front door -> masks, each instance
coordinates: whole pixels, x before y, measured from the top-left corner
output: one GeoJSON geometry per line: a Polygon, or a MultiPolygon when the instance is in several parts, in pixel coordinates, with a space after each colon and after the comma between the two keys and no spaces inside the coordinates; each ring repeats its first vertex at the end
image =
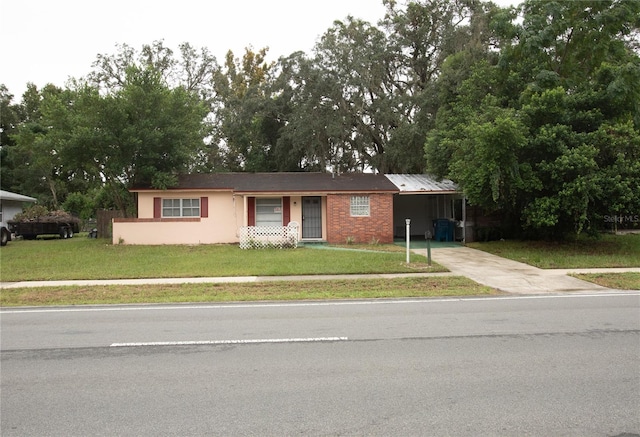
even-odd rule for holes
{"type": "Polygon", "coordinates": [[[320,196],[307,196],[302,198],[302,238],[322,238],[322,207],[321,209],[322,202],[320,196]]]}

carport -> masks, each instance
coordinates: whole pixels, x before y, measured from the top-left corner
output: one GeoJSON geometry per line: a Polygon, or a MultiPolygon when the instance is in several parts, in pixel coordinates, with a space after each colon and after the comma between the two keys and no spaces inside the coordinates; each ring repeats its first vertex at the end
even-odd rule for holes
{"type": "Polygon", "coordinates": [[[466,242],[466,235],[472,235],[465,225],[466,214],[464,197],[455,183],[448,179],[438,180],[432,176],[425,174],[387,174],[386,177],[398,188],[399,193],[394,195],[393,211],[394,233],[394,238],[402,239],[406,238],[406,218],[411,219],[410,229],[411,239],[416,241],[425,240],[426,233],[430,231],[433,238],[443,241],[455,241],[466,242]],[[442,226],[448,223],[453,228],[445,239],[442,226]],[[434,223],[439,224],[440,228],[434,227],[434,223]]]}

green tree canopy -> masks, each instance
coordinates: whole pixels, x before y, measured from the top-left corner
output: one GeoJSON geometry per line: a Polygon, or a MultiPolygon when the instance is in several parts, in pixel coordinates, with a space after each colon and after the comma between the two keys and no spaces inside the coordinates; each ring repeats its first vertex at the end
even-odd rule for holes
{"type": "MultiPolygon", "coordinates": [[[[428,136],[425,148],[429,168],[440,176],[449,176],[461,184],[471,203],[505,214],[505,223],[514,224],[530,235],[560,237],[602,227],[602,216],[640,211],[639,173],[634,173],[638,160],[638,98],[640,90],[640,60],[629,37],[638,34],[640,3],[628,1],[598,1],[562,2],[540,0],[524,2],[521,25],[505,14],[497,14],[492,25],[503,32],[498,34],[502,47],[497,58],[474,63],[455,94],[450,92],[448,75],[441,78],[442,94],[454,97],[443,104],[439,111],[435,130],[428,136]]],[[[457,69],[462,64],[453,59],[448,74],[461,76],[457,69]]]]}
{"type": "MultiPolygon", "coordinates": [[[[127,69],[124,84],[112,94],[101,95],[96,88],[85,86],[77,91],[77,99],[69,109],[72,125],[68,132],[68,157],[75,160],[78,166],[89,166],[88,171],[94,172],[112,188],[114,194],[120,193],[119,185],[129,188],[136,186],[150,186],[158,188],[165,188],[173,183],[175,174],[188,171],[198,163],[199,152],[203,149],[203,121],[208,110],[196,94],[180,86],[172,89],[167,86],[160,73],[152,69],[132,66],[127,69]]],[[[116,201],[121,209],[126,210],[129,206],[128,201],[117,196],[116,201]]]]}

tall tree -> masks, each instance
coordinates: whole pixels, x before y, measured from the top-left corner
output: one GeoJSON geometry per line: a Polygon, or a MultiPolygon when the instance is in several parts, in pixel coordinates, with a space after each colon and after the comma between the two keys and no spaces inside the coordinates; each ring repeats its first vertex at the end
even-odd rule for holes
{"type": "Polygon", "coordinates": [[[400,6],[396,0],[384,0],[387,10],[385,18],[381,23],[388,33],[388,49],[392,59],[388,87],[392,93],[395,107],[400,117],[385,151],[387,156],[382,156],[382,168],[386,171],[411,172],[419,173],[425,171],[424,152],[424,138],[434,126],[436,114],[441,104],[436,85],[448,57],[453,54],[466,53],[466,58],[483,59],[487,55],[491,42],[488,20],[493,7],[474,0],[462,0],[408,1],[400,6]]]}
{"type": "Polygon", "coordinates": [[[163,84],[172,89],[181,87],[191,94],[197,95],[208,108],[208,115],[204,117],[202,131],[205,146],[197,152],[198,162],[197,168],[204,169],[218,168],[221,163],[219,145],[215,141],[215,130],[219,120],[220,100],[216,98],[216,79],[219,75],[220,67],[216,59],[206,47],[197,48],[186,42],[179,45],[177,54],[160,40],[142,46],[139,51],[126,44],[117,45],[117,52],[112,54],[98,54],[91,73],[87,77],[88,83],[94,85],[104,94],[113,94],[125,86],[127,79],[127,71],[133,67],[139,70],[151,70],[157,74],[163,84]]]}
{"type": "Polygon", "coordinates": [[[4,190],[14,191],[15,182],[12,173],[14,169],[14,164],[9,157],[11,148],[15,145],[15,141],[12,137],[21,120],[21,111],[19,105],[13,103],[14,96],[10,93],[4,84],[0,84],[0,179],[0,187],[4,190]]]}
{"type": "Polygon", "coordinates": [[[429,168],[442,176],[452,177],[462,185],[472,203],[503,212],[507,222],[530,234],[555,238],[602,226],[602,217],[622,208],[633,211],[640,207],[640,195],[631,194],[640,183],[637,175],[632,174],[638,154],[638,98],[640,90],[640,60],[628,36],[637,34],[640,22],[640,3],[627,1],[598,1],[562,2],[541,0],[524,2],[521,24],[503,21],[508,14],[496,14],[495,28],[502,31],[500,53],[495,62],[475,63],[453,97],[438,113],[437,129],[429,135],[426,147],[429,168]],[[487,142],[486,127],[500,134],[487,142]],[[509,124],[516,130],[500,131],[509,124]],[[478,154],[485,149],[489,154],[478,154]]]}
{"type": "Polygon", "coordinates": [[[487,27],[482,19],[486,11],[476,1],[412,1],[400,6],[394,1],[384,1],[388,12],[379,27],[350,17],[334,23],[322,36],[310,58],[296,54],[281,64],[283,74],[291,74],[288,85],[281,79],[284,95],[291,95],[291,111],[281,135],[281,142],[302,144],[305,159],[298,159],[306,167],[325,169],[332,167],[339,171],[360,171],[372,169],[382,172],[422,172],[425,168],[423,144],[426,132],[433,127],[433,119],[438,106],[434,85],[447,54],[457,51],[471,40],[477,45],[487,46],[487,27]]]}
{"type": "Polygon", "coordinates": [[[97,88],[86,86],[79,89],[73,106],[69,108],[72,125],[68,130],[68,157],[74,159],[78,166],[91,165],[90,171],[97,172],[111,189],[120,208],[125,211],[131,208],[130,199],[122,196],[120,187],[149,186],[164,188],[173,184],[175,173],[186,172],[196,165],[199,154],[203,147],[203,122],[207,109],[197,95],[180,86],[172,89],[165,83],[161,74],[154,69],[132,66],[127,69],[122,86],[110,94],[102,95],[97,88]]]}
{"type": "Polygon", "coordinates": [[[45,86],[41,91],[35,85],[29,84],[23,98],[21,108],[23,115],[21,123],[15,128],[11,138],[16,144],[9,149],[7,159],[14,166],[11,181],[13,187],[18,191],[26,193],[38,198],[41,202],[54,209],[58,209],[68,190],[68,184],[73,174],[73,170],[63,158],[65,144],[58,130],[52,129],[56,122],[58,108],[70,99],[70,93],[52,85],[45,86]]]}
{"type": "Polygon", "coordinates": [[[278,165],[274,158],[274,151],[279,126],[272,113],[272,101],[269,89],[273,64],[266,61],[267,48],[255,52],[247,47],[241,59],[235,57],[231,50],[227,54],[224,67],[215,74],[215,108],[216,128],[214,132],[214,144],[219,144],[218,152],[222,158],[224,168],[234,171],[278,171],[278,165]]]}
{"type": "Polygon", "coordinates": [[[299,52],[280,62],[280,73],[277,82],[283,96],[288,96],[290,103],[286,126],[281,130],[280,145],[288,144],[295,152],[301,168],[325,171],[332,169],[336,171],[362,170],[371,166],[371,157],[383,151],[389,125],[381,120],[391,114],[381,77],[385,70],[384,51],[386,43],[384,34],[367,23],[348,17],[346,22],[335,22],[333,27],[327,31],[315,48],[315,57],[309,58],[299,52]]]}
{"type": "Polygon", "coordinates": [[[319,108],[313,95],[321,80],[320,73],[311,60],[302,52],[296,52],[278,61],[278,68],[272,88],[272,94],[276,95],[278,121],[284,126],[279,130],[275,153],[277,161],[281,163],[281,170],[325,171],[332,165],[336,165],[335,156],[328,152],[326,137],[320,137],[319,133],[325,129],[324,122],[325,118],[317,115],[319,108]]]}

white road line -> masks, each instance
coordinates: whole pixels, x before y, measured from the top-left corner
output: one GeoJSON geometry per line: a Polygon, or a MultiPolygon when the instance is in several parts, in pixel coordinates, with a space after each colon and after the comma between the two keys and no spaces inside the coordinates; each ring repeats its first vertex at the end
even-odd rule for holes
{"type": "Polygon", "coordinates": [[[316,338],[294,338],[272,339],[256,339],[234,340],[191,341],[152,342],[115,343],[111,344],[110,347],[134,347],[157,346],[213,345],[255,344],[276,343],[301,343],[324,342],[330,342],[347,341],[348,337],[320,337],[316,338]]]}
{"type": "Polygon", "coordinates": [[[490,301],[496,300],[551,299],[565,299],[589,297],[613,297],[640,296],[640,292],[632,291],[628,292],[622,291],[580,294],[522,295],[517,295],[486,297],[462,297],[440,298],[408,299],[386,300],[357,300],[353,301],[307,302],[257,303],[230,302],[225,304],[190,304],[186,305],[178,304],[171,306],[157,306],[152,304],[140,306],[115,306],[93,307],[53,308],[40,308],[9,310],[0,308],[0,314],[58,313],[73,312],[99,312],[122,311],[155,311],[178,310],[227,309],[262,308],[297,307],[338,306],[369,305],[425,304],[433,304],[447,302],[490,301]]]}

